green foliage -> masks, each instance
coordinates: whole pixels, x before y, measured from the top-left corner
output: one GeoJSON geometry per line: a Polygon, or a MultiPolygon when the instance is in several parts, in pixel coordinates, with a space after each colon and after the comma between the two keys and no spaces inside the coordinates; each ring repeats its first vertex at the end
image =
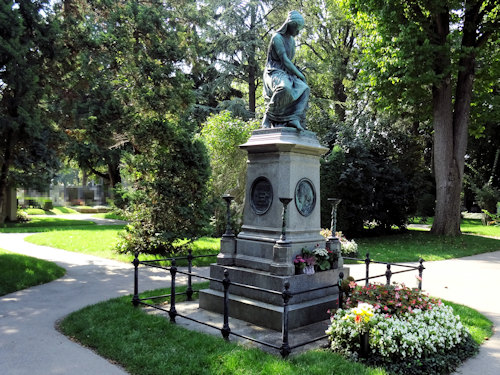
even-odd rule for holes
{"type": "MultiPolygon", "coordinates": [[[[3,2],[0,6],[0,172],[0,213],[3,209],[4,192],[7,184],[33,187],[43,187],[47,186],[59,164],[56,153],[60,138],[57,127],[50,117],[51,85],[49,72],[52,59],[57,53],[57,26],[51,14],[47,1],[23,1],[14,2],[3,2]]],[[[4,215],[0,215],[2,221],[4,215]]]]}
{"type": "Polygon", "coordinates": [[[474,188],[475,192],[477,201],[479,203],[480,207],[489,212],[496,212],[498,202],[500,202],[500,188],[497,188],[488,183],[480,188],[474,188]]]}
{"type": "Polygon", "coordinates": [[[43,284],[64,276],[65,270],[54,263],[40,259],[13,253],[0,249],[0,296],[20,290],[33,286],[43,284]]]}
{"type": "Polygon", "coordinates": [[[166,121],[153,121],[142,128],[143,133],[137,135],[144,140],[140,145],[143,152],[128,156],[125,160],[133,183],[129,191],[130,199],[128,206],[123,212],[130,224],[126,228],[119,248],[121,252],[135,252],[168,255],[180,250],[174,247],[174,243],[179,240],[201,237],[207,222],[206,192],[209,175],[209,163],[205,148],[201,141],[193,139],[187,124],[166,121]]]}
{"type": "Polygon", "coordinates": [[[179,114],[187,111],[193,100],[190,81],[181,69],[186,51],[186,35],[190,33],[190,27],[183,18],[183,6],[191,1],[183,1],[173,6],[156,1],[146,2],[112,0],[97,2],[91,6],[72,7],[66,4],[59,11],[65,20],[63,26],[67,57],[61,64],[65,75],[65,86],[60,87],[62,101],[61,105],[67,114],[64,123],[68,137],[68,156],[78,161],[81,168],[109,180],[112,187],[121,182],[120,159],[123,153],[132,151],[140,141],[136,130],[153,119],[158,121],[167,114],[179,114]],[[64,95],[68,90],[72,95],[64,95]]]}
{"type": "Polygon", "coordinates": [[[246,121],[233,117],[227,110],[217,114],[211,115],[202,126],[200,138],[206,146],[210,158],[211,176],[209,186],[212,204],[214,208],[214,216],[212,220],[214,235],[219,236],[224,232],[226,220],[226,209],[225,202],[220,198],[224,194],[229,194],[235,197],[233,205],[233,220],[237,225],[241,218],[245,193],[247,155],[245,151],[241,150],[238,146],[246,142],[251,135],[252,131],[259,127],[259,123],[254,120],[246,121]]]}
{"type": "MultiPolygon", "coordinates": [[[[425,172],[419,144],[401,128],[386,125],[382,122],[375,125],[368,122],[364,127],[357,125],[354,130],[342,126],[338,126],[336,144],[330,154],[326,156],[321,165],[321,187],[322,201],[326,203],[328,196],[343,199],[338,208],[338,224],[337,228],[351,237],[363,230],[365,223],[373,223],[379,230],[387,231],[393,226],[404,227],[409,217],[415,213],[420,190],[425,172]],[[390,138],[385,135],[390,133],[390,138]]],[[[330,222],[330,210],[322,210],[322,226],[328,226],[330,222]]]]}

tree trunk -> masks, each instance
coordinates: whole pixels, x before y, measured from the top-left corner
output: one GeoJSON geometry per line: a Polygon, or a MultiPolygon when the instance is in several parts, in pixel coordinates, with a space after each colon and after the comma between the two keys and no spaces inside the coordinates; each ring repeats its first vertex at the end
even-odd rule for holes
{"type": "Polygon", "coordinates": [[[121,176],[120,172],[119,163],[114,163],[110,162],[109,164],[108,162],[108,174],[111,187],[113,188],[117,185],[115,184],[121,183],[121,176]]]}
{"type": "MultiPolygon", "coordinates": [[[[436,206],[434,222],[430,232],[441,235],[456,236],[460,234],[460,211],[461,203],[460,194],[462,190],[465,156],[467,146],[468,128],[474,76],[475,55],[473,47],[476,43],[476,33],[480,4],[475,4],[466,8],[466,12],[461,45],[464,51],[468,51],[459,59],[457,82],[455,94],[454,110],[451,112],[452,105],[451,86],[449,77],[443,82],[441,86],[433,89],[434,139],[434,150],[436,189],[436,206]]],[[[449,59],[438,59],[438,65],[437,74],[442,72],[448,67],[449,59]],[[439,66],[440,61],[445,63],[439,66]]]]}
{"type": "Polygon", "coordinates": [[[3,162],[0,169],[0,224],[4,223],[6,215],[4,211],[6,206],[5,201],[6,197],[9,169],[13,159],[12,150],[12,146],[14,142],[14,137],[12,127],[7,132],[5,139],[3,157],[3,162]]]}
{"type": "Polygon", "coordinates": [[[434,221],[431,232],[435,234],[455,236],[460,234],[460,202],[461,182],[458,164],[455,157],[454,142],[452,103],[450,78],[443,80],[441,87],[434,87],[433,92],[434,139],[434,162],[436,186],[436,205],[434,221]]]}

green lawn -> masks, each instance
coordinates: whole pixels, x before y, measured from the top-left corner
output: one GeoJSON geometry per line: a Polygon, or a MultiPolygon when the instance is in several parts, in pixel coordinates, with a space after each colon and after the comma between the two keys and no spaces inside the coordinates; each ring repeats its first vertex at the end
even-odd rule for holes
{"type": "Polygon", "coordinates": [[[92,217],[107,219],[122,220],[126,221],[126,218],[114,212],[108,212],[106,213],[100,213],[92,215],[92,217]]]}
{"type": "MultiPolygon", "coordinates": [[[[63,231],[54,231],[27,236],[25,240],[34,244],[48,246],[66,250],[88,254],[124,262],[131,262],[134,255],[117,253],[115,249],[119,238],[119,232],[123,230],[124,225],[108,225],[102,226],[83,227],[75,229],[71,228],[67,228],[63,231]]],[[[219,243],[220,239],[203,237],[193,243],[191,247],[193,251],[193,255],[217,254],[219,250],[219,243]]],[[[215,262],[215,257],[195,259],[192,264],[198,266],[208,265],[215,262]]],[[[155,259],[155,256],[149,255],[141,255],[140,260],[155,259]]],[[[182,261],[177,264],[181,266],[188,264],[182,261]]]]}
{"type": "Polygon", "coordinates": [[[428,232],[418,231],[409,231],[405,233],[384,236],[355,239],[358,244],[358,250],[360,257],[364,258],[366,253],[369,252],[371,258],[377,261],[390,262],[411,262],[418,261],[420,257],[427,261],[434,261],[458,258],[488,252],[496,251],[500,250],[500,239],[494,239],[471,235],[463,235],[459,237],[452,237],[436,236],[432,235],[428,232]]]}
{"type": "Polygon", "coordinates": [[[482,225],[481,221],[479,220],[467,219],[463,219],[461,225],[461,229],[462,233],[469,233],[499,238],[500,240],[500,226],[488,226],[482,225]]]}
{"type": "Polygon", "coordinates": [[[31,235],[25,238],[25,241],[39,245],[47,246],[101,257],[125,262],[129,262],[133,259],[131,256],[117,253],[115,247],[118,240],[118,233],[125,227],[122,225],[111,225],[101,226],[93,225],[93,226],[74,228],[69,227],[64,230],[54,231],[31,235]]]}
{"type": "MultiPolygon", "coordinates": [[[[382,370],[369,368],[358,363],[350,362],[330,352],[318,350],[295,356],[285,360],[255,348],[250,348],[225,341],[219,336],[214,336],[188,330],[171,323],[164,317],[148,314],[139,308],[133,308],[130,296],[114,299],[91,306],[71,314],[61,322],[60,328],[63,333],[94,350],[100,355],[120,364],[128,373],[141,375],[168,374],[191,374],[195,375],[212,374],[326,374],[377,375],[387,374],[382,370]]],[[[151,294],[161,294],[169,291],[161,290],[151,294]]]]}
{"type": "Polygon", "coordinates": [[[0,296],[33,286],[49,282],[61,277],[65,274],[65,270],[54,263],[39,259],[23,255],[12,253],[0,248],[0,296]]]}
{"type": "Polygon", "coordinates": [[[57,206],[50,210],[45,210],[37,208],[29,208],[22,210],[25,212],[29,215],[52,215],[73,214],[78,214],[78,212],[71,208],[67,207],[59,206],[57,206]]]}
{"type": "MultiPolygon", "coordinates": [[[[90,306],[71,314],[61,322],[60,328],[62,332],[101,355],[119,364],[132,374],[241,374],[349,374],[353,375],[374,374],[380,375],[387,374],[384,370],[370,368],[359,363],[351,362],[327,350],[314,350],[301,354],[291,356],[288,360],[251,348],[226,342],[221,337],[194,332],[170,323],[167,317],[145,313],[141,308],[132,308],[130,296],[114,299],[90,306]],[[185,356],[180,353],[190,353],[185,356]]],[[[451,304],[461,318],[462,322],[471,332],[475,341],[479,344],[492,334],[492,323],[476,311],[464,306],[451,304]]],[[[168,288],[141,294],[141,296],[169,294],[168,288]]],[[[207,284],[196,284],[195,289],[203,289],[207,284]]]]}
{"type": "Polygon", "coordinates": [[[460,315],[461,321],[464,326],[468,329],[472,337],[476,343],[481,344],[488,338],[493,335],[493,323],[486,317],[475,310],[463,305],[457,304],[447,301],[443,300],[444,303],[453,307],[455,314],[460,315]]]}
{"type": "Polygon", "coordinates": [[[44,232],[66,230],[70,227],[95,226],[97,225],[93,222],[82,220],[72,220],[60,218],[44,217],[33,217],[29,222],[11,223],[6,223],[0,226],[0,233],[21,233],[44,232]]]}

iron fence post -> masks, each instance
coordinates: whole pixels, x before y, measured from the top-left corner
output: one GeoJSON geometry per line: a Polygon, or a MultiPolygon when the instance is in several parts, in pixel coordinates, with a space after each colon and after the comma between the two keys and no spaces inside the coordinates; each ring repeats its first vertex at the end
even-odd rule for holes
{"type": "Polygon", "coordinates": [[[369,253],[366,253],[365,263],[366,267],[365,284],[365,286],[367,286],[369,281],[369,266],[371,261],[370,258],[369,253]]]}
{"type": "Polygon", "coordinates": [[[226,213],[226,229],[224,235],[223,233],[223,237],[234,237],[234,233],[231,224],[231,212],[230,208],[231,202],[234,198],[234,197],[228,194],[226,194],[221,197],[225,200],[227,208],[226,213]]]}
{"type": "Polygon", "coordinates": [[[193,258],[192,251],[190,248],[188,251],[187,261],[188,259],[188,284],[186,292],[187,297],[187,301],[192,301],[193,290],[192,287],[192,278],[191,274],[192,270],[192,262],[193,258]]]}
{"type": "Polygon", "coordinates": [[[391,265],[389,264],[387,264],[387,269],[385,273],[386,279],[386,285],[389,286],[391,282],[392,271],[391,270],[391,265]]]}
{"type": "Polygon", "coordinates": [[[177,270],[176,264],[176,260],[172,258],[172,264],[170,269],[171,279],[171,294],[170,299],[171,307],[169,311],[170,321],[175,324],[175,318],[177,314],[177,312],[175,306],[175,281],[177,270]]]}
{"type": "Polygon", "coordinates": [[[290,291],[289,292],[290,284],[288,280],[284,284],[284,289],[282,293],[283,303],[282,331],[282,344],[280,348],[280,353],[283,358],[287,358],[291,351],[288,340],[288,318],[289,308],[288,304],[290,299],[292,295],[290,291]]]}
{"type": "Polygon", "coordinates": [[[134,293],[132,301],[133,305],[133,306],[137,307],[139,305],[138,286],[138,269],[139,263],[138,254],[139,254],[136,250],[134,259],[132,263],[133,263],[134,267],[134,293]]]}
{"type": "Polygon", "coordinates": [[[419,279],[418,286],[419,290],[422,290],[422,282],[423,270],[426,268],[423,265],[424,260],[421,257],[419,261],[420,264],[418,268],[419,272],[419,279]]]}
{"type": "Polygon", "coordinates": [[[228,340],[231,331],[230,329],[228,320],[229,316],[229,295],[228,290],[231,282],[230,281],[229,276],[228,278],[229,273],[227,269],[225,269],[224,272],[224,278],[222,282],[224,289],[224,323],[221,332],[222,335],[225,340],[228,340]]]}
{"type": "Polygon", "coordinates": [[[342,289],[342,283],[344,278],[344,274],[345,273],[341,272],[339,274],[338,284],[339,294],[339,303],[338,308],[341,309],[343,305],[343,299],[344,293],[342,289]]]}

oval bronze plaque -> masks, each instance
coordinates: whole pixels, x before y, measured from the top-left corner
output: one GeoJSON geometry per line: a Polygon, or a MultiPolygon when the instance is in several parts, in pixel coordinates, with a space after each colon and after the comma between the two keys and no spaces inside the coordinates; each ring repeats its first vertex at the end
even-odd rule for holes
{"type": "Polygon", "coordinates": [[[273,199],[273,191],[271,183],[266,177],[261,176],[255,179],[252,185],[250,193],[250,204],[253,211],[258,215],[262,215],[266,213],[269,209],[272,203],[273,199]]]}
{"type": "Polygon", "coordinates": [[[316,196],[315,189],[311,181],[307,178],[303,178],[297,183],[295,191],[295,202],[297,209],[301,215],[308,217],[313,211],[315,206],[316,200],[316,196]]]}

